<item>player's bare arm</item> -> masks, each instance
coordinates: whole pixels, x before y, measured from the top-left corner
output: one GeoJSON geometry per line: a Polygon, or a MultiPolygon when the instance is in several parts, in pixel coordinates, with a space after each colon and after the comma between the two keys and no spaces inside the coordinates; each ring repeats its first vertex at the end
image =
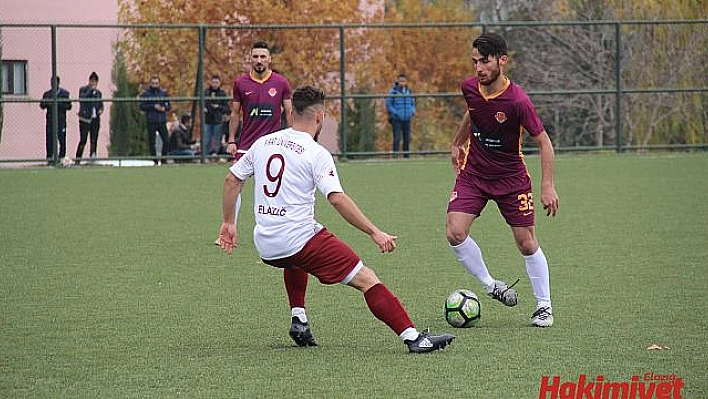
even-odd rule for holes
{"type": "Polygon", "coordinates": [[[328,195],[328,201],[346,221],[356,228],[369,235],[382,252],[392,252],[396,247],[396,242],[397,236],[393,236],[380,230],[368,219],[354,202],[347,194],[339,192],[333,192],[328,195]]]}
{"type": "Polygon", "coordinates": [[[232,110],[230,118],[229,127],[229,133],[227,145],[226,150],[233,156],[235,156],[237,152],[237,146],[235,143],[235,137],[240,117],[241,109],[241,103],[233,100],[232,105],[232,110]]]}
{"type": "Polygon", "coordinates": [[[469,134],[471,127],[469,112],[465,112],[465,113],[456,133],[451,146],[451,160],[456,174],[459,174],[465,158],[465,148],[466,144],[469,139],[469,134]]]}
{"type": "Polygon", "coordinates": [[[550,138],[545,130],[540,135],[531,137],[538,143],[541,166],[542,177],[541,186],[541,200],[543,207],[546,211],[548,216],[555,216],[558,210],[559,204],[559,198],[554,186],[554,150],[550,138]]]}
{"type": "Polygon", "coordinates": [[[287,100],[283,100],[283,110],[284,110],[287,127],[291,127],[293,124],[293,119],[292,112],[293,108],[291,99],[285,99],[287,100]]]}
{"type": "Polygon", "coordinates": [[[219,234],[221,248],[229,254],[231,254],[234,248],[238,246],[238,237],[234,222],[235,216],[235,205],[239,194],[241,193],[244,182],[231,173],[228,173],[224,183],[222,203],[222,207],[223,219],[219,234]]]}

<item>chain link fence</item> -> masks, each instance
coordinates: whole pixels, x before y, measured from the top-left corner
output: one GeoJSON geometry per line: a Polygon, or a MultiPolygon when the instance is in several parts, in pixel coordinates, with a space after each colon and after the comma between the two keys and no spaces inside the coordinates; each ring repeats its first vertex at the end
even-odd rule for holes
{"type": "MultiPolygon", "coordinates": [[[[507,38],[511,52],[509,75],[529,93],[558,151],[622,151],[708,148],[708,30],[708,20],[675,21],[601,21],[496,23],[382,24],[222,26],[202,25],[0,25],[2,52],[2,114],[0,130],[0,163],[60,163],[62,156],[75,159],[79,142],[78,94],[92,72],[97,72],[104,105],[96,150],[98,161],[151,161],[144,115],[139,111],[137,95],[144,90],[153,74],[162,77],[161,85],[169,91],[173,120],[186,113],[194,117],[193,138],[200,141],[205,90],[211,74],[221,74],[224,89],[230,97],[232,79],[249,69],[247,54],[252,42],[260,37],[277,44],[294,39],[322,43],[321,50],[292,59],[298,48],[274,49],[274,67],[287,77],[294,87],[304,84],[321,85],[328,94],[328,117],[323,144],[339,158],[392,157],[390,132],[384,102],[395,72],[364,69],[388,48],[376,45],[397,34],[396,47],[416,46],[420,35],[447,38],[427,57],[422,53],[417,63],[405,65],[419,109],[413,124],[411,155],[420,156],[447,154],[450,140],[466,108],[458,87],[460,81],[475,72],[469,57],[472,39],[485,30],[496,30],[507,38]],[[50,145],[61,137],[63,124],[40,107],[44,92],[51,111],[69,102],[72,106],[66,114],[66,147],[50,145]],[[66,101],[51,91],[51,76],[60,76],[60,86],[70,92],[66,101]],[[449,70],[444,67],[449,58],[467,59],[467,70],[449,70]],[[443,73],[450,78],[435,79],[443,73]]],[[[204,162],[222,157],[197,154],[186,161],[204,162]]],[[[87,158],[90,151],[88,142],[82,157],[87,158]]]]}

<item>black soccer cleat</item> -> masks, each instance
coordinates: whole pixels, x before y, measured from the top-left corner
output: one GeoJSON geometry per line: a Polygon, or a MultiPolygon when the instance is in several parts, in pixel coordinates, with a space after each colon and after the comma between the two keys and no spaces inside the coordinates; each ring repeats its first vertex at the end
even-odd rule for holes
{"type": "Polygon", "coordinates": [[[297,345],[301,347],[310,347],[319,346],[317,341],[312,334],[310,327],[308,323],[302,323],[297,316],[293,316],[292,321],[289,332],[290,336],[297,345]]]}
{"type": "Polygon", "coordinates": [[[411,353],[426,353],[442,349],[451,343],[455,339],[454,335],[445,333],[438,335],[431,335],[427,332],[423,333],[420,333],[416,340],[408,340],[404,341],[411,353]]]}

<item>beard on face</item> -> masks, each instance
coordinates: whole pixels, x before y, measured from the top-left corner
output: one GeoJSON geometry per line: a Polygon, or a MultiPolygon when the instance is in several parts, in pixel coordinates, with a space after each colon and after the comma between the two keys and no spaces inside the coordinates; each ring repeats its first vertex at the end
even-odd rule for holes
{"type": "Polygon", "coordinates": [[[485,79],[484,77],[478,75],[479,80],[480,84],[485,85],[485,86],[490,85],[496,81],[499,78],[500,74],[500,69],[498,61],[497,64],[497,68],[494,70],[488,72],[485,79]]]}

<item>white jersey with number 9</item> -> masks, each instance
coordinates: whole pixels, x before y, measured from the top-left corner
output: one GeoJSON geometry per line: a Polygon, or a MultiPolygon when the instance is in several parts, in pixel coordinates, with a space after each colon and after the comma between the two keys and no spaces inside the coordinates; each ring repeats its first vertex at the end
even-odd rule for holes
{"type": "Polygon", "coordinates": [[[255,181],[254,192],[254,209],[256,225],[254,229],[254,242],[261,258],[270,260],[283,258],[296,254],[323,227],[314,219],[315,191],[316,187],[326,197],[333,192],[343,192],[332,156],[325,148],[316,142],[310,134],[288,128],[265,136],[257,140],[240,160],[230,167],[230,172],[243,181],[252,175],[255,181]]]}

